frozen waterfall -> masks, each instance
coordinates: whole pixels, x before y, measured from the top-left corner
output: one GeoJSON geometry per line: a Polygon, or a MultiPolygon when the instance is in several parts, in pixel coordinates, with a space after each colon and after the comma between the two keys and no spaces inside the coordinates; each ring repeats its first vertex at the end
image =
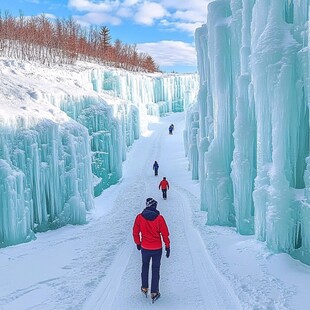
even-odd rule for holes
{"type": "MultiPolygon", "coordinates": [[[[240,234],[253,234],[275,252],[286,252],[303,261],[310,264],[309,158],[309,50],[308,44],[310,0],[215,0],[208,5],[207,23],[196,30],[196,45],[200,83],[197,105],[188,110],[186,134],[187,138],[186,148],[195,143],[198,150],[199,176],[201,187],[201,210],[208,210],[208,224],[221,225],[235,225],[240,234]],[[196,111],[199,111],[199,121],[197,126],[196,111]],[[199,129],[191,136],[194,127],[199,129]]],[[[198,166],[190,161],[196,160],[189,156],[190,166],[198,166]]]]}
{"type": "Polygon", "coordinates": [[[146,130],[149,116],[159,117],[167,113],[182,111],[193,103],[198,89],[198,74],[142,74],[104,68],[99,66],[80,63],[81,67],[49,68],[35,64],[10,60],[1,60],[0,65],[4,81],[0,94],[0,247],[33,240],[36,232],[54,229],[67,224],[84,224],[87,220],[87,211],[93,207],[93,197],[101,194],[103,190],[119,181],[122,176],[122,163],[126,158],[127,149],[146,130]]]}
{"type": "Polygon", "coordinates": [[[0,226],[0,246],[4,246],[23,242],[34,238],[34,232],[57,228],[67,223],[76,224],[83,224],[86,220],[86,211],[93,207],[90,146],[86,128],[71,121],[58,123],[43,119],[27,128],[18,121],[14,127],[1,127],[0,142],[0,199],[1,203],[0,212],[1,217],[0,226]]]}

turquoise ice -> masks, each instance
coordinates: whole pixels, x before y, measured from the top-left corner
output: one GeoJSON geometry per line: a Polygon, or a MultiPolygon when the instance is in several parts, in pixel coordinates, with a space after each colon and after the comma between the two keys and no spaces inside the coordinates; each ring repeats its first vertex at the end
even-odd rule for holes
{"type": "MultiPolygon", "coordinates": [[[[16,103],[16,116],[0,119],[0,247],[26,242],[34,239],[36,233],[61,227],[67,224],[84,224],[87,220],[87,212],[93,208],[94,197],[113,184],[117,183],[122,178],[122,163],[126,158],[127,150],[146,128],[148,115],[159,117],[169,113],[183,111],[194,102],[198,86],[198,74],[144,74],[102,68],[85,70],[80,73],[78,84],[88,85],[92,93],[82,95],[68,92],[62,94],[42,93],[33,85],[22,85],[32,89],[30,95],[47,113],[32,114],[27,112],[29,101],[21,109],[16,103]],[[47,119],[44,115],[49,113],[54,116],[47,119]]],[[[14,95],[19,102],[19,87],[15,87],[14,94],[10,94],[10,110],[14,105],[14,95]]]]}
{"type": "MultiPolygon", "coordinates": [[[[197,106],[189,111],[187,126],[187,136],[193,131],[192,127],[200,128],[187,145],[195,144],[198,149],[199,173],[201,188],[201,210],[208,210],[208,224],[236,226],[237,231],[242,234],[255,234],[256,238],[265,242],[270,249],[276,252],[287,252],[310,265],[309,220],[309,63],[308,29],[309,17],[309,1],[289,0],[218,0],[209,4],[207,23],[196,30],[196,44],[200,85],[197,106]],[[196,125],[195,110],[199,112],[199,124],[196,125]]],[[[191,162],[190,166],[198,165],[191,162]]]]}

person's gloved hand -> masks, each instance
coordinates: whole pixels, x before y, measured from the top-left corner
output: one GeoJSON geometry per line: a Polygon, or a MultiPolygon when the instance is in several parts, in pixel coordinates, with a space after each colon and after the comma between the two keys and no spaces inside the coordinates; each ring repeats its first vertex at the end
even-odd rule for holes
{"type": "Polygon", "coordinates": [[[138,250],[140,251],[141,249],[141,244],[138,244],[136,245],[138,250]]]}
{"type": "Polygon", "coordinates": [[[166,252],[166,257],[169,258],[170,254],[170,247],[167,247],[165,248],[166,252]]]}

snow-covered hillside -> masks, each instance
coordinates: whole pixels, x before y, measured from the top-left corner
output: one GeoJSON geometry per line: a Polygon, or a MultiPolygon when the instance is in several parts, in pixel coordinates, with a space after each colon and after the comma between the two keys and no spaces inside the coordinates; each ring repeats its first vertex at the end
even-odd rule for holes
{"type": "Polygon", "coordinates": [[[158,117],[172,111],[181,111],[194,101],[198,83],[197,75],[187,75],[141,74],[106,68],[94,64],[80,63],[73,66],[49,67],[33,63],[4,59],[0,59],[1,78],[0,108],[0,213],[2,220],[0,224],[0,247],[35,239],[35,232],[58,228],[68,223],[75,224],[86,223],[86,212],[93,207],[93,197],[101,194],[103,190],[118,182],[122,176],[122,163],[126,158],[127,149],[146,130],[149,117],[158,117]]]}

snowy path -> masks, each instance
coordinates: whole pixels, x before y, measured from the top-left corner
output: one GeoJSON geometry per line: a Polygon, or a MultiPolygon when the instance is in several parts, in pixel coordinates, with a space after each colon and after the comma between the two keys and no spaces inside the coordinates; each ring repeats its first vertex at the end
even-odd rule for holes
{"type": "Polygon", "coordinates": [[[162,296],[153,306],[157,309],[173,309],[190,310],[194,309],[231,310],[243,309],[298,310],[308,310],[310,303],[308,290],[310,283],[310,268],[294,260],[286,254],[274,255],[269,252],[263,243],[255,240],[253,236],[240,236],[230,227],[205,226],[206,213],[199,210],[199,184],[191,180],[187,170],[187,161],[184,157],[183,140],[183,114],[173,114],[151,125],[149,134],[135,142],[124,165],[123,178],[120,183],[106,190],[100,197],[96,198],[96,208],[88,214],[89,223],[81,226],[67,226],[57,230],[37,234],[37,240],[24,244],[0,249],[0,310],[132,310],[147,309],[152,306],[150,300],[143,297],[140,292],[141,253],[137,251],[132,238],[132,227],[135,216],[142,211],[146,198],[152,196],[159,202],[158,209],[165,216],[171,235],[171,255],[169,259],[162,257],[160,288],[162,296]],[[163,175],[167,177],[171,186],[167,201],[162,200],[158,184],[163,175]],[[158,178],[153,175],[152,166],[154,160],[158,160],[160,166],[158,178]],[[170,137],[167,133],[171,122],[175,124],[175,134],[170,137]]]}
{"type": "MultiPolygon", "coordinates": [[[[174,180],[174,176],[169,174],[167,166],[172,165],[175,157],[170,146],[171,140],[182,139],[182,132],[171,136],[167,135],[168,122],[163,120],[160,128],[156,130],[145,145],[143,156],[137,160],[134,167],[137,177],[130,186],[141,189],[137,193],[137,200],[141,202],[138,212],[142,209],[144,199],[150,196],[155,198],[159,203],[158,208],[165,218],[168,224],[171,236],[171,256],[168,260],[163,254],[162,262],[160,288],[162,296],[156,303],[156,308],[161,309],[171,308],[176,309],[241,309],[239,302],[229,285],[214,266],[207,252],[199,234],[193,227],[191,219],[191,207],[199,202],[194,196],[174,180]],[[166,175],[171,185],[167,201],[162,200],[158,185],[162,175],[166,175]],[[158,160],[160,165],[158,177],[153,176],[151,168],[154,160],[158,160]]],[[[126,241],[119,251],[106,275],[93,294],[86,302],[83,309],[145,309],[150,305],[150,299],[144,299],[139,290],[140,284],[141,255],[134,246],[130,229],[126,236],[126,241]]],[[[128,191],[123,191],[118,200],[128,202],[128,192],[132,195],[133,191],[128,187],[128,191]]],[[[169,120],[174,122],[178,128],[177,117],[180,121],[180,116],[170,116],[169,120]]],[[[129,202],[131,206],[137,205],[136,199],[129,202]]],[[[128,218],[132,226],[134,218],[128,218]]],[[[174,151],[180,151],[177,146],[174,151]]],[[[142,154],[136,154],[136,159],[142,154]]]]}

